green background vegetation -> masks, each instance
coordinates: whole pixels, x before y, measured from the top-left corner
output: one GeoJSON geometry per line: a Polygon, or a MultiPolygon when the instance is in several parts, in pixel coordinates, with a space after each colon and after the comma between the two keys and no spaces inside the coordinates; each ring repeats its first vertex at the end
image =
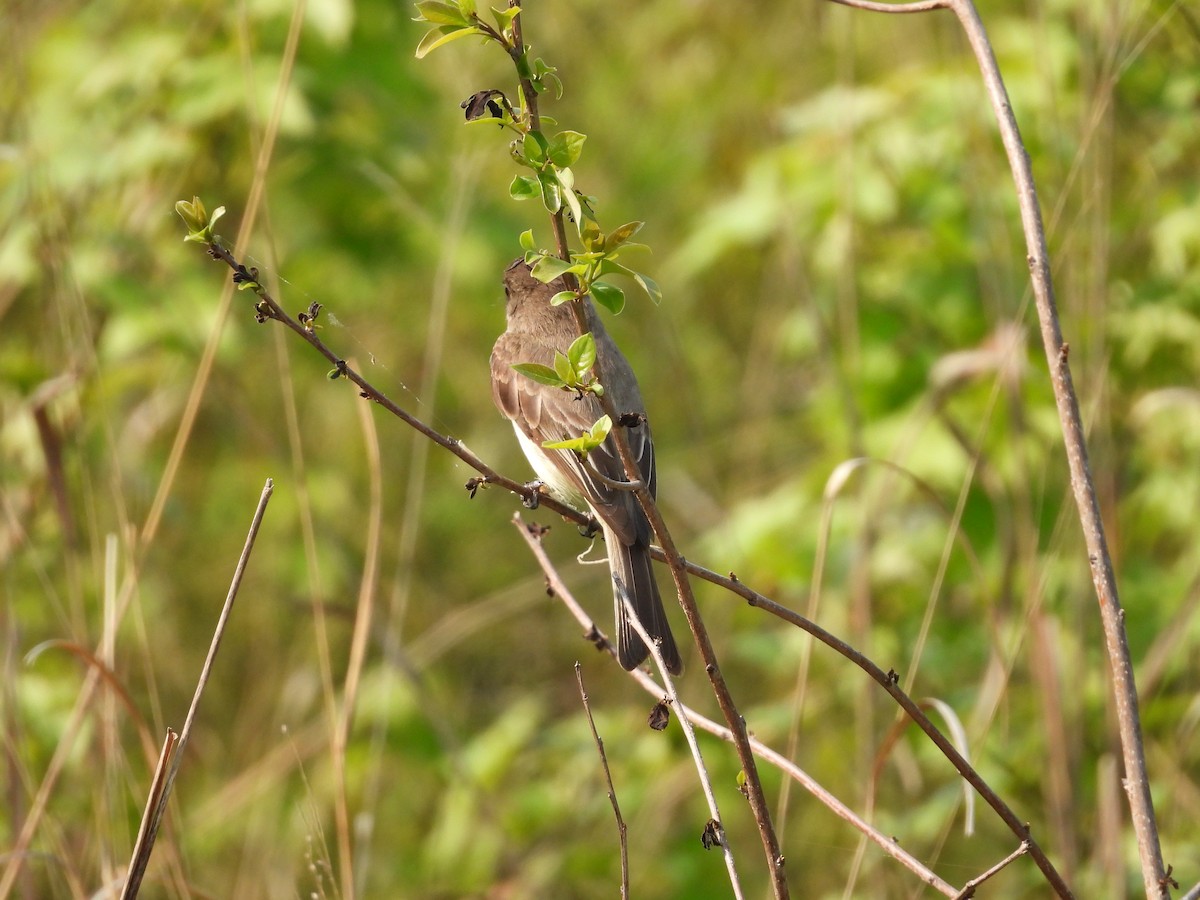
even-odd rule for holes
{"type": "MultiPolygon", "coordinates": [[[[85,667],[62,647],[22,657],[49,638],[94,649],[104,628],[107,536],[114,537],[116,585],[136,579],[135,599],[116,636],[113,668],[133,707],[100,692],[78,735],[18,886],[19,897],[72,896],[97,890],[128,858],[150,772],[133,711],[155,736],[181,723],[258,494],[268,475],[277,489],[206,696],[144,896],[183,896],[178,870],[199,897],[332,896],[333,780],[318,660],[322,640],[340,685],[367,551],[371,467],[353,391],[279,326],[255,324],[249,294],[236,294],[227,322],[217,316],[227,271],[187,243],[172,204],[195,194],[230,211],[217,230],[231,241],[256,183],[265,193],[246,257],[289,310],[324,303],[322,338],[401,404],[517,479],[529,472],[489,396],[487,354],[504,321],[500,276],[526,227],[551,243],[538,206],[507,199],[514,170],[498,128],[462,125],[458,101],[485,87],[514,93],[508,60],[468,39],[414,61],[421,27],[401,0],[311,0],[267,168],[254,171],[281,71],[291,3],[14,0],[0,14],[0,407],[0,604],[5,797],[0,852],[8,851],[65,728],[85,667]],[[222,327],[211,377],[153,540],[143,533],[209,334],[222,327]],[[305,553],[304,507],[314,525],[315,554],[305,553]],[[314,599],[329,616],[324,639],[314,626],[314,599]]],[[[840,462],[862,455],[896,464],[858,469],[834,496],[818,620],[963,718],[974,762],[1038,836],[1081,897],[1118,897],[1141,883],[1122,793],[1101,634],[1034,319],[1010,176],[970,54],[951,14],[885,18],[823,4],[590,1],[529,5],[525,38],[558,70],[567,92],[542,110],[589,137],[575,174],[607,227],[644,218],[642,267],[664,288],[659,308],[635,291],[611,328],[639,373],[657,438],[661,506],[685,555],[802,610],[810,599],[825,484],[840,462]]],[[[497,489],[466,498],[467,468],[374,409],[384,498],[375,619],[345,768],[360,897],[616,897],[616,831],[571,671],[580,658],[629,829],[635,897],[727,897],[721,856],[699,847],[706,814],[680,734],[646,729],[647,697],[579,638],[508,522],[517,501],[497,489]]],[[[1186,886],[1200,878],[1200,180],[1200,27],[1184,4],[990,1],[981,4],[1031,154],[1049,230],[1056,282],[1138,671],[1150,769],[1167,859],[1186,886]]],[[[959,784],[925,739],[907,732],[878,771],[875,822],[953,883],[975,876],[1016,846],[989,811],[964,836],[959,784]]],[[[794,759],[860,811],[895,707],[846,661],[814,650],[794,759]]],[[[786,748],[804,637],[706,585],[699,597],[735,695],[758,738],[786,748]]],[[[781,828],[795,897],[840,897],[853,869],[857,835],[804,793],[794,790],[781,828]]],[[[761,896],[762,861],[728,747],[704,742],[744,880],[761,896]]],[[[586,543],[543,511],[562,572],[605,629],[612,613],[602,571],[573,564],[586,543]]],[[[916,897],[913,876],[868,848],[852,896],[916,897]]],[[[992,882],[985,896],[1045,896],[1035,868],[1022,860],[992,882]]],[[[693,663],[682,682],[688,702],[713,713],[703,673],[693,663]]]]}

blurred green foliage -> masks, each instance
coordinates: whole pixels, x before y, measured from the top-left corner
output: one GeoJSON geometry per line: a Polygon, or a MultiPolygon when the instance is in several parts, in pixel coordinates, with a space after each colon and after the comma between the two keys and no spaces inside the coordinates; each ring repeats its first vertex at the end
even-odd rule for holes
{"type": "MultiPolygon", "coordinates": [[[[364,565],[371,477],[352,391],[323,377],[329,365],[276,326],[255,324],[248,293],[218,318],[226,271],[186,243],[172,204],[195,195],[229,210],[218,230],[232,243],[256,185],[265,193],[244,257],[289,310],[324,303],[321,337],[405,407],[518,479],[528,472],[488,393],[487,354],[504,321],[499,277],[530,226],[548,243],[537,207],[507,197],[514,170],[499,129],[461,125],[461,99],[512,82],[508,60],[465,39],[416,62],[422,28],[405,2],[309,0],[294,68],[284,68],[291,3],[13,0],[0,13],[7,62],[0,78],[0,579],[6,798],[0,845],[8,853],[67,724],[84,668],[63,648],[22,656],[48,638],[96,648],[115,594],[133,584],[111,665],[133,706],[102,689],[85,718],[16,887],[17,896],[85,896],[112,879],[127,860],[151,769],[136,728],[180,727],[260,487],[269,475],[277,488],[207,694],[145,895],[286,897],[338,891],[332,776],[313,602],[323,605],[334,685],[341,685],[364,565]],[[208,339],[220,327],[213,367],[156,532],[144,531],[208,339]],[[272,153],[257,169],[282,70],[287,76],[272,153]],[[304,510],[314,524],[315,554],[305,553],[304,510]]],[[[561,77],[566,94],[542,110],[589,139],[574,174],[609,226],[640,219],[654,254],[638,260],[665,293],[657,308],[635,291],[612,329],[639,372],[657,437],[661,505],[686,556],[804,610],[822,548],[819,621],[959,713],[979,769],[1026,820],[1081,896],[1115,896],[1140,883],[1120,785],[1105,656],[1033,312],[1010,177],[969,52],[950,15],[879,17],[826,5],[617,2],[532,5],[525,36],[561,77]],[[829,492],[829,542],[819,542],[825,486],[842,461],[872,457],[829,492]]],[[[509,524],[515,499],[493,489],[467,500],[468,470],[375,410],[384,491],[377,609],[345,767],[358,894],[373,897],[614,897],[618,878],[617,836],[571,667],[581,659],[629,831],[634,896],[727,897],[721,858],[699,848],[706,813],[680,735],[645,728],[650,701],[580,640],[509,524]]],[[[1050,233],[1059,299],[1127,615],[1166,857],[1186,885],[1200,880],[1200,650],[1200,189],[1197,185],[1200,32],[1194,11],[1166,0],[1131,6],[1059,0],[982,6],[1031,156],[1050,233]]],[[[806,639],[704,585],[698,593],[736,697],[755,735],[782,750],[799,714],[796,761],[857,810],[866,806],[875,755],[896,714],[891,703],[844,660],[814,649],[802,711],[793,693],[806,639]]],[[[950,768],[923,739],[908,733],[882,765],[874,791],[876,822],[951,882],[964,883],[1015,845],[986,809],[968,837],[950,768]]],[[[794,896],[841,897],[854,866],[856,833],[796,790],[780,820],[794,896]]],[[[763,891],[762,860],[727,747],[706,741],[728,831],[752,895],[763,891]]],[[[585,546],[570,527],[551,521],[550,550],[603,628],[609,615],[602,574],[572,561],[585,546]]],[[[914,897],[913,876],[868,848],[852,896],[914,897]]],[[[993,882],[994,896],[1045,896],[1033,866],[1018,861],[993,882]]],[[[695,664],[682,681],[689,703],[712,709],[695,664]]]]}

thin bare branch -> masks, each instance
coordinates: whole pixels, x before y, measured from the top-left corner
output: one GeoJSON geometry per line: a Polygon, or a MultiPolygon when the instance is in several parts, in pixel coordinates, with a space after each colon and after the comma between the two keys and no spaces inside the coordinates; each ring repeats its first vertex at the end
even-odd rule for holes
{"type": "MultiPolygon", "coordinates": [[[[483,476],[467,484],[472,491],[485,484],[495,484],[517,494],[529,503],[550,509],[566,518],[586,526],[589,518],[529,485],[505,477],[488,466],[459,440],[442,434],[395,403],[326,345],[311,328],[307,328],[287,313],[266,289],[258,284],[255,293],[259,300],[258,310],[261,317],[279,322],[302,338],[335,367],[337,376],[351,382],[359,388],[361,396],[371,400],[442,448],[447,450],[483,476]]],[[[254,279],[252,274],[221,242],[207,244],[208,252],[213,258],[224,262],[233,270],[235,279],[243,283],[254,279]]]]}
{"type": "Polygon", "coordinates": [[[621,869],[621,881],[620,896],[625,900],[629,897],[629,871],[627,826],[621,813],[603,741],[599,735],[591,711],[589,697],[584,685],[580,663],[576,660],[574,668],[581,700],[600,759],[606,783],[608,797],[613,810],[618,832],[621,869]]]}
{"type": "Polygon", "coordinates": [[[974,897],[976,889],[985,882],[997,874],[1013,861],[1028,852],[1029,848],[1028,842],[1022,842],[1015,851],[977,877],[972,879],[965,884],[963,888],[956,896],[955,900],[967,900],[974,897]]]}
{"type": "Polygon", "coordinates": [[[829,0],[837,4],[866,11],[896,14],[903,14],[927,12],[932,10],[948,8],[950,4],[949,0],[921,0],[917,2],[893,4],[871,0],[829,0]]]}
{"type": "Polygon", "coordinates": [[[982,21],[970,0],[949,0],[975,54],[995,114],[1016,187],[1028,255],[1028,263],[1047,361],[1064,439],[1072,487],[1083,532],[1106,641],[1125,770],[1124,781],[1141,860],[1146,897],[1169,897],[1147,770],[1133,667],[1124,626],[1124,618],[1096,492],[1089,465],[1084,428],[1069,366],[1069,348],[1061,332],[1042,217],[1029,158],[1022,141],[1014,113],[982,21]]]}

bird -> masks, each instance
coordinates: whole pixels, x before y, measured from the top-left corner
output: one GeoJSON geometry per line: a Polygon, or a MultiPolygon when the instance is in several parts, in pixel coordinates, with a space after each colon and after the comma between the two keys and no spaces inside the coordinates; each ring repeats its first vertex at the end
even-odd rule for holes
{"type": "MultiPolygon", "coordinates": [[[[633,492],[606,483],[589,471],[589,467],[613,483],[628,481],[611,432],[601,445],[587,452],[586,465],[574,450],[544,448],[543,443],[574,439],[591,429],[604,414],[599,398],[589,391],[571,391],[538,382],[512,368],[515,364],[534,363],[552,367],[556,350],[564,354],[579,332],[570,304],[550,305],[553,295],[569,289],[562,275],[549,283],[540,282],[520,257],[504,271],[507,327],[496,341],[490,358],[493,398],[497,407],[512,423],[522,450],[550,495],[581,512],[590,511],[603,530],[614,594],[618,662],[628,671],[640,666],[650,651],[630,623],[622,595],[627,593],[634,611],[648,635],[658,642],[668,672],[678,675],[683,664],[665,613],[649,555],[652,528],[633,492]]],[[[621,420],[638,422],[625,430],[641,479],[653,497],[657,489],[654,446],[639,385],[631,366],[607,332],[591,300],[582,299],[587,325],[595,341],[603,389],[621,420]]]]}

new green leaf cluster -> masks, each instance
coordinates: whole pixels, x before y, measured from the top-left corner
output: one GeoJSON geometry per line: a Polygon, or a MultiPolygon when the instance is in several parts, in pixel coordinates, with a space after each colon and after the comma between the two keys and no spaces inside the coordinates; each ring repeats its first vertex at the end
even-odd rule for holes
{"type": "Polygon", "coordinates": [[[559,351],[555,352],[553,367],[534,363],[513,364],[512,369],[542,384],[568,391],[588,392],[603,396],[603,388],[590,372],[596,358],[596,347],[594,338],[591,333],[585,333],[574,340],[565,355],[559,351]]]}
{"type": "Polygon", "coordinates": [[[512,23],[521,10],[517,6],[491,10],[495,27],[484,22],[477,13],[475,0],[456,0],[449,2],[442,0],[418,0],[415,5],[418,13],[416,20],[435,26],[422,37],[416,50],[416,58],[422,58],[435,49],[457,39],[475,35],[500,42],[507,49],[512,47],[513,36],[512,23]]]}

